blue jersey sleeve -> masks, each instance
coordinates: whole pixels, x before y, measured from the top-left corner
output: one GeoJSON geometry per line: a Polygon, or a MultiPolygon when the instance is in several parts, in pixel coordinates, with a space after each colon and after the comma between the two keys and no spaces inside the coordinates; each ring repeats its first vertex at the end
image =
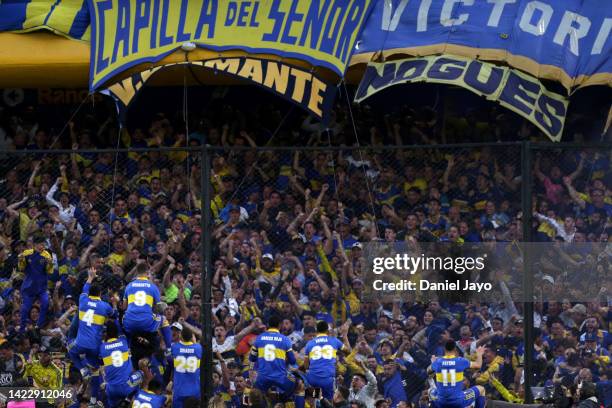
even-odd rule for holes
{"type": "Polygon", "coordinates": [[[158,303],[160,303],[161,299],[160,298],[160,293],[158,288],[156,285],[152,285],[152,289],[153,294],[152,294],[154,302],[154,305],[158,303]]]}
{"type": "Polygon", "coordinates": [[[431,367],[432,371],[437,372],[439,371],[440,361],[440,360],[438,357],[431,365],[431,367]]]}
{"type": "Polygon", "coordinates": [[[470,361],[464,358],[460,358],[459,357],[457,366],[457,371],[464,371],[470,368],[470,361]]]}
{"type": "Polygon", "coordinates": [[[344,346],[343,342],[336,338],[333,338],[333,345],[336,349],[337,350],[342,350],[344,346]]]}
{"type": "Polygon", "coordinates": [[[90,285],[89,283],[85,283],[83,287],[82,293],[86,295],[89,295],[90,285]]]}
{"type": "Polygon", "coordinates": [[[309,341],[306,346],[304,352],[305,350],[305,355],[307,358],[309,354],[312,349],[312,343],[313,342],[309,341]]]}
{"type": "Polygon", "coordinates": [[[286,347],[287,353],[287,362],[292,365],[296,363],[296,359],[292,349],[293,345],[290,339],[286,337],[284,340],[284,346],[286,347]]]}

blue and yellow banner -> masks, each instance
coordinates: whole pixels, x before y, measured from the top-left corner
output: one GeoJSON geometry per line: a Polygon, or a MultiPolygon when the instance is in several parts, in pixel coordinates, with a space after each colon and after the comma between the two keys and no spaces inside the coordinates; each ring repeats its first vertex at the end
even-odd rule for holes
{"type": "Polygon", "coordinates": [[[351,63],[366,63],[381,52],[386,58],[393,55],[420,56],[443,54],[451,54],[477,59],[503,62],[512,67],[521,69],[535,76],[560,82],[569,90],[588,85],[612,85],[612,1],[602,0],[378,0],[356,46],[355,54],[351,63]]]}
{"type": "Polygon", "coordinates": [[[90,16],[87,3],[83,0],[0,0],[0,31],[10,31],[25,32],[43,29],[49,30],[57,34],[76,39],[88,41],[90,34],[90,16]]]}
{"type": "Polygon", "coordinates": [[[419,82],[429,82],[463,87],[520,115],[535,125],[553,141],[561,141],[565,119],[569,103],[569,98],[546,89],[538,79],[517,70],[467,58],[448,55],[441,55],[390,61],[385,63],[369,63],[355,96],[355,101],[360,102],[380,91],[394,85],[419,82]]]}
{"type": "Polygon", "coordinates": [[[89,0],[92,23],[90,89],[94,90],[110,78],[132,66],[147,62],[155,62],[187,43],[192,43],[205,48],[221,51],[235,49],[253,53],[271,54],[305,61],[315,66],[327,67],[342,77],[345,71],[361,29],[371,10],[374,0],[185,0],[89,0]]]}
{"type": "Polygon", "coordinates": [[[300,107],[323,122],[328,123],[338,87],[328,82],[307,70],[277,61],[272,61],[246,57],[236,57],[234,58],[218,58],[201,61],[182,62],[155,67],[133,75],[112,85],[101,92],[110,96],[115,100],[119,114],[120,121],[123,125],[126,121],[128,108],[148,80],[159,70],[178,65],[188,64],[194,67],[200,67],[213,70],[217,73],[226,75],[242,80],[265,89],[279,96],[300,107]]]}

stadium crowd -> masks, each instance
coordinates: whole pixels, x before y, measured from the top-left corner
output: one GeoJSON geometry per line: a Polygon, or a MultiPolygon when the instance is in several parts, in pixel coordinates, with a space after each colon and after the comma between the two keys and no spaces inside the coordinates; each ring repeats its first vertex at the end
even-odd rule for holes
{"type": "MultiPolygon", "coordinates": [[[[386,116],[356,106],[352,113],[338,106],[333,123],[324,128],[308,117],[290,121],[274,132],[283,115],[268,105],[242,111],[225,106],[200,115],[189,133],[164,113],[122,132],[119,147],[152,148],[149,152],[112,153],[81,150],[118,145],[110,122],[76,119],[62,138],[55,140],[35,115],[4,112],[0,136],[9,151],[0,152],[0,386],[26,386],[70,390],[65,407],[79,407],[103,403],[109,406],[157,407],[172,403],[176,407],[197,405],[202,350],[199,346],[203,317],[213,319],[214,407],[261,406],[262,390],[291,395],[294,406],[369,408],[424,407],[430,405],[431,373],[442,383],[435,357],[456,353],[473,363],[461,378],[481,396],[518,403],[524,401],[524,318],[520,301],[396,301],[366,295],[364,246],[373,241],[443,242],[457,244],[493,242],[506,249],[521,239],[520,149],[507,146],[436,149],[436,141],[508,140],[510,134],[536,138],[538,133],[514,117],[491,110],[447,117],[443,125],[434,110],[404,108],[386,116]],[[205,143],[222,148],[214,151],[211,171],[213,227],[201,231],[200,153],[156,148],[195,146],[205,143]],[[202,234],[213,235],[213,316],[202,317],[202,234]],[[346,145],[342,150],[230,150],[221,147],[291,144],[300,139],[317,146],[346,145]],[[353,149],[353,114],[364,149],[353,149]],[[283,339],[283,350],[266,345],[266,335],[283,339]],[[382,145],[423,144],[429,148],[391,149],[382,145]],[[44,153],[54,146],[72,149],[71,154],[44,153]],[[322,358],[333,362],[322,369],[314,363],[322,358]],[[323,348],[312,345],[320,338],[327,339],[323,348]],[[286,375],[296,372],[297,386],[286,375]]],[[[534,384],[558,406],[612,406],[612,308],[611,263],[612,217],[612,150],[560,149],[539,151],[534,161],[534,240],[551,243],[538,257],[538,279],[551,297],[535,299],[534,384]],[[593,298],[579,297],[571,288],[596,285],[598,292],[593,298]],[[571,243],[602,249],[596,253],[569,249],[571,243]]]]}

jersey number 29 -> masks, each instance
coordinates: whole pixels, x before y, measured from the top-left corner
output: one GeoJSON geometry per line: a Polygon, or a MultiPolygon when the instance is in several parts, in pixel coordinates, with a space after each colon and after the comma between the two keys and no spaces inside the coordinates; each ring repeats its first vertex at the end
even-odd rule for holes
{"type": "Polygon", "coordinates": [[[192,357],[177,356],[175,359],[175,370],[180,373],[193,373],[197,371],[198,365],[198,361],[197,357],[191,356],[192,357]]]}

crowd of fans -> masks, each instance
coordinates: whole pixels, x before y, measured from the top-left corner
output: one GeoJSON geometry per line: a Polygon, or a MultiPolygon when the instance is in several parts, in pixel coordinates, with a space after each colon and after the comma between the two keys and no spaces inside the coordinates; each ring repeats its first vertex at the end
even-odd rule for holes
{"type": "MultiPolygon", "coordinates": [[[[0,152],[0,386],[25,385],[74,390],[74,398],[65,406],[86,406],[90,401],[88,382],[66,355],[76,335],[72,320],[77,312],[78,300],[93,266],[105,300],[116,303],[140,266],[145,265],[162,294],[160,310],[177,338],[184,327],[200,338],[203,318],[213,319],[215,406],[243,407],[254,382],[255,371],[248,359],[251,344],[273,316],[281,317],[280,331],[291,339],[300,366],[306,343],[316,335],[316,321],[326,321],[337,336],[346,335],[352,351],[338,357],[336,388],[332,401],[319,401],[326,406],[361,408],[428,406],[427,368],[451,338],[465,357],[474,356],[478,346],[486,346],[482,366],[465,380],[485,388],[489,399],[524,401],[524,319],[521,302],[506,298],[499,302],[400,301],[364,296],[367,269],[362,248],[371,241],[443,242],[457,244],[494,242],[508,251],[522,238],[521,179],[528,176],[534,179],[534,241],[551,243],[537,255],[537,278],[546,293],[536,293],[534,358],[536,393],[576,398],[578,385],[594,383],[601,405],[612,406],[612,334],[611,240],[612,236],[612,149],[571,149],[541,150],[534,157],[533,174],[520,174],[520,148],[508,146],[437,150],[433,144],[442,140],[498,140],[511,128],[526,138],[537,134],[517,119],[487,111],[440,121],[434,110],[404,108],[390,115],[380,115],[360,107],[353,112],[364,149],[354,150],[353,124],[345,107],[339,107],[330,126],[324,127],[309,118],[289,121],[275,133],[283,115],[273,107],[264,105],[243,112],[227,106],[200,116],[190,132],[164,113],[121,132],[120,147],[151,148],[150,152],[97,153],[91,149],[118,145],[111,119],[101,124],[91,117],[71,122],[61,139],[54,139],[32,113],[5,113],[0,135],[10,151],[0,152]],[[216,146],[261,146],[271,141],[275,146],[300,139],[321,147],[344,144],[343,150],[214,150],[211,162],[212,214],[214,219],[210,230],[201,230],[200,153],[162,150],[157,147],[216,146]],[[21,254],[42,245],[50,256],[46,299],[29,295],[21,254]],[[202,234],[213,235],[212,316],[202,316],[202,234]],[[383,145],[430,144],[427,148],[391,149],[383,145]],[[580,285],[596,288],[593,298],[579,295],[580,285]],[[43,152],[53,147],[72,148],[72,153],[56,154],[43,152]]],[[[162,348],[147,356],[165,394],[170,392],[170,371],[162,348]]]]}

